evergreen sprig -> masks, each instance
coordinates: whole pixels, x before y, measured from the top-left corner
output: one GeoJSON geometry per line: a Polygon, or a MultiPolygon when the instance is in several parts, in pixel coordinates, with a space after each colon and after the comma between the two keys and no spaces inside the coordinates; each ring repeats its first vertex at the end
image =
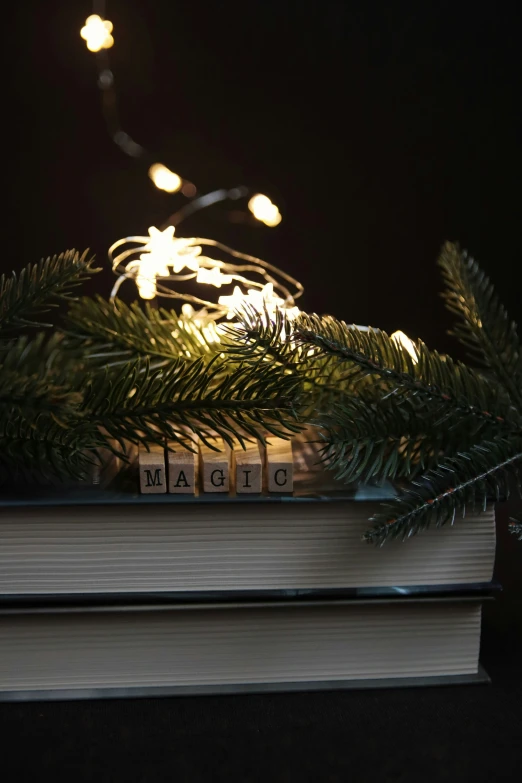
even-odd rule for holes
{"type": "MultiPolygon", "coordinates": [[[[316,423],[321,427],[322,459],[344,481],[408,478],[412,485],[375,519],[375,527],[366,534],[366,540],[381,543],[391,537],[407,538],[433,523],[441,526],[467,507],[482,508],[487,500],[507,496],[512,482],[520,479],[522,444],[520,348],[516,328],[495,295],[492,285],[473,261],[455,245],[446,244],[440,259],[448,289],[445,296],[450,309],[462,318],[456,333],[482,367],[478,371],[429,349],[417,340],[413,356],[382,330],[362,330],[331,317],[301,314],[293,324],[292,341],[307,351],[301,354],[301,372],[319,359],[332,359],[342,371],[339,377],[345,385],[340,398],[317,412],[316,423]]],[[[510,530],[521,538],[522,524],[513,519],[510,530]]]]}
{"type": "MultiPolygon", "coordinates": [[[[73,300],[73,289],[96,270],[86,256],[72,251],[26,267],[21,274],[0,279],[0,482],[22,473],[47,477],[84,476],[103,447],[125,453],[126,443],[169,442],[191,448],[186,431],[195,433],[212,448],[216,434],[230,445],[257,438],[263,442],[265,432],[284,437],[310,423],[317,427],[323,461],[343,482],[407,480],[410,485],[374,519],[365,539],[382,545],[389,538],[408,538],[432,524],[438,526],[454,521],[458,513],[483,508],[489,500],[507,496],[522,474],[522,355],[516,327],[500,303],[490,282],[475,262],[455,245],[445,244],[439,260],[446,284],[445,303],[460,318],[454,332],[467,348],[478,369],[443,356],[416,340],[414,356],[381,330],[363,330],[328,316],[301,314],[295,319],[247,308],[219,334],[171,310],[88,298],[73,300]],[[39,324],[39,316],[62,300],[71,301],[63,333],[20,336],[19,331],[39,324]]],[[[522,522],[511,520],[510,530],[522,540],[522,522]]]]}
{"type": "Polygon", "coordinates": [[[214,330],[205,328],[191,319],[178,316],[175,311],[162,308],[155,309],[148,302],[142,310],[137,301],[128,306],[120,300],[108,301],[97,295],[92,299],[85,297],[74,303],[67,314],[66,323],[68,344],[71,349],[81,352],[91,366],[114,367],[146,358],[156,367],[165,366],[180,359],[212,358],[220,351],[219,344],[214,338],[214,330]]]}
{"type": "Polygon", "coordinates": [[[344,377],[356,384],[369,377],[377,379],[383,388],[387,388],[389,394],[399,395],[403,394],[412,395],[429,404],[438,403],[446,418],[467,416],[490,422],[503,429],[520,431],[521,418],[516,408],[508,403],[499,388],[464,364],[430,350],[420,340],[415,343],[416,360],[385,332],[371,329],[364,331],[354,326],[350,326],[332,317],[302,314],[296,321],[294,335],[296,340],[316,351],[316,355],[332,357],[345,365],[344,377]]]}
{"type": "Polygon", "coordinates": [[[475,445],[467,452],[460,452],[454,457],[443,460],[433,469],[425,473],[421,480],[412,482],[413,486],[400,495],[392,503],[385,505],[386,513],[377,515],[372,520],[375,526],[365,534],[365,540],[381,544],[389,538],[407,538],[432,525],[439,527],[449,522],[453,524],[458,511],[464,517],[468,506],[473,512],[485,510],[488,501],[509,497],[512,479],[519,479],[518,469],[522,460],[522,438],[515,441],[499,438],[494,441],[486,441],[475,445]]]}
{"type": "Polygon", "coordinates": [[[228,371],[221,357],[216,357],[209,362],[199,359],[191,363],[178,359],[167,368],[151,370],[147,362],[144,367],[139,361],[117,374],[95,375],[86,389],[82,411],[112,437],[124,445],[125,440],[136,443],[146,441],[162,443],[166,439],[186,445],[187,439],[185,428],[189,428],[213,449],[213,436],[218,435],[230,445],[237,441],[243,446],[250,436],[263,441],[263,428],[274,435],[285,437],[288,433],[300,431],[299,419],[300,377],[288,374],[268,363],[235,366],[228,371]]]}
{"type": "Polygon", "coordinates": [[[438,405],[420,404],[415,397],[405,397],[399,402],[398,397],[372,393],[368,390],[359,396],[344,397],[342,401],[330,405],[328,411],[316,419],[323,444],[319,454],[327,467],[335,472],[336,478],[349,483],[360,481],[367,483],[376,480],[380,482],[404,478],[411,480],[426,470],[436,466],[442,454],[450,456],[471,445],[479,439],[496,436],[496,427],[486,420],[469,422],[463,419],[458,420],[450,427],[440,426],[446,414],[438,405]]]}
{"type": "Polygon", "coordinates": [[[4,274],[0,278],[0,331],[5,332],[28,326],[52,326],[36,319],[43,313],[58,305],[59,300],[70,301],[72,291],[92,275],[101,271],[93,266],[93,258],[88,258],[87,251],[81,255],[75,250],[70,250],[55,256],[42,260],[35,264],[28,264],[18,275],[14,272],[9,276],[4,274]]]}
{"type": "Polygon", "coordinates": [[[447,288],[443,295],[448,309],[460,318],[451,331],[467,349],[472,360],[487,371],[495,376],[497,381],[510,397],[513,405],[522,406],[522,355],[516,325],[509,317],[507,312],[497,297],[492,283],[474,260],[456,244],[446,243],[441,252],[439,262],[447,288]]]}
{"type": "Polygon", "coordinates": [[[63,422],[58,423],[49,415],[39,413],[29,419],[15,414],[8,420],[0,421],[0,483],[6,483],[23,477],[35,482],[71,479],[84,479],[89,469],[97,462],[96,449],[107,445],[106,440],[95,425],[82,417],[69,419],[67,427],[63,426],[63,422]]]}
{"type": "Polygon", "coordinates": [[[75,414],[82,397],[80,391],[75,389],[71,382],[70,373],[73,368],[73,363],[63,349],[63,340],[61,335],[55,334],[48,338],[46,334],[40,333],[32,340],[24,335],[13,341],[5,343],[0,348],[0,428],[14,416],[22,416],[28,421],[46,412],[55,423],[65,426],[68,418],[75,414]]]}
{"type": "Polygon", "coordinates": [[[272,314],[265,310],[259,313],[254,307],[245,306],[237,314],[238,321],[224,329],[225,338],[223,347],[230,358],[248,363],[257,363],[261,360],[270,361],[282,367],[287,371],[299,374],[302,378],[303,388],[307,401],[306,413],[309,417],[318,409],[326,409],[340,398],[354,391],[352,382],[332,356],[313,351],[296,341],[294,322],[281,309],[272,314]]]}

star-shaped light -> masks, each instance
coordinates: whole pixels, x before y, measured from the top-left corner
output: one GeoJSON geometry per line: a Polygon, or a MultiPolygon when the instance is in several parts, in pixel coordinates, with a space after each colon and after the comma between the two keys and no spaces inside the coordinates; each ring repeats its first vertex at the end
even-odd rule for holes
{"type": "Polygon", "coordinates": [[[201,253],[201,247],[192,244],[194,240],[187,238],[175,238],[174,235],[175,230],[173,226],[169,226],[163,232],[154,227],[148,228],[149,239],[143,247],[143,251],[147,252],[167,265],[172,266],[175,274],[177,274],[186,267],[193,271],[199,270],[199,262],[198,257],[201,253]]]}
{"type": "Polygon", "coordinates": [[[243,293],[240,287],[236,285],[231,295],[223,295],[218,298],[218,303],[227,309],[227,320],[233,318],[237,310],[241,308],[248,300],[247,295],[243,293]]]}
{"type": "Polygon", "coordinates": [[[200,267],[198,271],[196,282],[213,285],[218,288],[225,284],[231,283],[233,278],[229,275],[223,274],[217,265],[210,270],[203,267],[200,267]]]}
{"type": "Polygon", "coordinates": [[[174,240],[174,226],[169,226],[163,232],[154,227],[149,227],[148,231],[149,235],[149,239],[143,247],[143,251],[147,252],[170,257],[174,240]]]}
{"type": "Polygon", "coordinates": [[[248,302],[260,312],[265,310],[271,315],[275,314],[276,309],[284,306],[284,300],[275,294],[274,291],[273,283],[268,283],[261,289],[248,289],[248,302]]]}
{"type": "Polygon", "coordinates": [[[86,20],[85,25],[80,32],[81,36],[86,42],[87,48],[93,52],[98,52],[102,49],[107,49],[112,47],[114,43],[114,39],[112,35],[113,25],[109,20],[102,20],[100,16],[95,14],[90,16],[86,20]]]}
{"type": "MultiPolygon", "coordinates": [[[[233,318],[236,311],[242,308],[245,304],[253,306],[259,313],[267,312],[269,316],[273,316],[278,308],[284,307],[285,301],[274,293],[274,288],[272,283],[268,283],[261,289],[248,289],[247,294],[242,291],[239,286],[235,286],[233,293],[229,296],[220,296],[218,300],[219,304],[227,308],[227,320],[233,318]]],[[[298,308],[292,308],[292,311],[298,308]]]]}

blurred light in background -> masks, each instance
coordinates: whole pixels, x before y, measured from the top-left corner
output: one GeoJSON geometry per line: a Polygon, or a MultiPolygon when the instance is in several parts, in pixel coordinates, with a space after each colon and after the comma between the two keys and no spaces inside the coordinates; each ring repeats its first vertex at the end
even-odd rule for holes
{"type": "Polygon", "coordinates": [[[165,191],[169,193],[174,193],[180,190],[182,186],[182,179],[175,173],[171,171],[165,166],[159,163],[156,163],[150,166],[148,173],[151,180],[158,189],[165,191]]]}
{"type": "Polygon", "coordinates": [[[270,227],[275,227],[281,222],[282,217],[277,206],[273,204],[267,196],[260,194],[256,194],[248,201],[248,207],[256,219],[270,227]]]}
{"type": "Polygon", "coordinates": [[[188,198],[193,198],[197,193],[197,189],[195,185],[191,182],[185,181],[182,186],[181,191],[184,196],[188,198]]]}
{"type": "Polygon", "coordinates": [[[103,49],[107,49],[112,47],[114,43],[114,39],[112,35],[113,23],[107,20],[102,20],[100,16],[95,14],[90,16],[86,20],[85,25],[80,32],[81,36],[86,42],[87,48],[92,52],[98,52],[103,49]]]}

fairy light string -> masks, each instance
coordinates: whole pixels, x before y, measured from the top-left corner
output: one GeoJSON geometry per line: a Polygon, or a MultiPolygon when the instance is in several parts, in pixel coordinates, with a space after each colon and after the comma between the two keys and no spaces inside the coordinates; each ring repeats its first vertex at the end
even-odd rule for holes
{"type": "Polygon", "coordinates": [[[245,186],[228,189],[221,188],[203,195],[197,193],[196,186],[153,158],[151,154],[121,127],[114,75],[111,68],[109,51],[117,42],[117,33],[107,15],[107,3],[103,0],[94,0],[92,12],[79,33],[95,57],[98,71],[98,86],[101,92],[103,111],[109,135],[124,153],[147,164],[149,178],[157,188],[169,194],[180,193],[190,200],[170,216],[160,229],[150,227],[148,236],[129,236],[114,243],[109,250],[109,260],[117,278],[112,290],[111,300],[117,296],[121,286],[127,280],[133,280],[141,297],[149,301],[159,297],[182,300],[182,317],[190,318],[196,323],[211,325],[222,319],[230,320],[246,305],[271,318],[281,308],[291,320],[299,311],[294,301],[303,294],[303,287],[299,282],[278,268],[256,257],[238,252],[215,240],[203,238],[187,238],[176,235],[176,227],[190,215],[219,202],[249,197],[248,208],[258,222],[270,227],[276,227],[282,219],[279,209],[267,196],[259,193],[251,194],[245,186]],[[217,289],[214,298],[204,292],[201,296],[183,290],[182,284],[192,280],[205,291],[217,289]],[[213,257],[216,251],[227,260],[213,257]]]}
{"type": "MultiPolygon", "coordinates": [[[[243,186],[229,190],[221,189],[212,193],[220,196],[206,201],[199,197],[196,185],[170,169],[163,163],[158,161],[147,149],[133,139],[121,125],[114,74],[111,67],[109,51],[117,41],[117,34],[111,21],[107,17],[107,0],[94,0],[91,14],[79,32],[88,49],[94,54],[98,73],[97,83],[102,97],[102,109],[108,133],[115,144],[128,156],[136,160],[140,160],[147,166],[149,178],[157,188],[169,194],[180,193],[187,198],[197,202],[197,206],[187,212],[190,214],[219,201],[242,198],[249,195],[249,189],[243,186]]],[[[257,221],[269,227],[276,227],[281,221],[282,217],[277,206],[264,194],[253,194],[249,200],[248,208],[257,221]]],[[[183,214],[178,220],[185,219],[183,214]]]]}
{"type": "MultiPolygon", "coordinates": [[[[197,237],[188,238],[175,236],[175,227],[171,225],[162,231],[150,226],[148,236],[130,236],[119,240],[110,247],[108,254],[112,269],[117,278],[111,293],[111,300],[116,297],[122,284],[131,278],[136,283],[140,296],[145,299],[153,299],[157,296],[180,300],[191,307],[190,315],[197,319],[208,321],[216,321],[222,318],[232,319],[237,310],[249,305],[272,316],[279,309],[284,310],[289,318],[295,317],[299,311],[294,301],[302,295],[304,289],[301,283],[277,267],[261,259],[235,250],[215,240],[197,237]],[[220,289],[224,286],[233,286],[232,293],[219,293],[217,301],[192,294],[179,289],[179,284],[193,279],[199,285],[220,289]],[[228,260],[222,260],[206,254],[207,248],[209,253],[220,251],[228,260]],[[168,283],[175,283],[176,287],[169,286],[168,283]]],[[[184,313],[189,315],[189,309],[185,308],[184,313]]]]}

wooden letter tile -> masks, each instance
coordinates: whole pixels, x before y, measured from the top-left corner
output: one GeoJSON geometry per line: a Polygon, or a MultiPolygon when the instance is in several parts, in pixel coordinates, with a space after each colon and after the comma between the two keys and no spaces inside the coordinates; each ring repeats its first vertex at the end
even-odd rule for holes
{"type": "Polygon", "coordinates": [[[195,494],[197,484],[198,470],[198,462],[197,443],[193,444],[197,451],[194,453],[184,448],[178,444],[170,443],[169,446],[178,449],[174,452],[170,451],[167,452],[168,469],[168,489],[169,493],[178,494],[195,494]]]}
{"type": "Polygon", "coordinates": [[[244,451],[240,446],[234,449],[235,465],[235,487],[237,493],[261,493],[262,489],[262,460],[259,446],[256,442],[255,444],[248,444],[244,451]]]}
{"type": "Polygon", "coordinates": [[[221,438],[216,438],[213,442],[221,451],[214,451],[201,442],[199,443],[200,459],[200,474],[202,479],[203,489],[204,493],[217,492],[228,492],[230,484],[230,451],[221,438]]]}
{"type": "Polygon", "coordinates": [[[278,438],[269,435],[267,438],[266,457],[267,483],[269,492],[287,492],[289,493],[293,491],[293,457],[291,441],[278,438]]]}
{"type": "Polygon", "coordinates": [[[141,494],[153,494],[166,493],[167,489],[164,448],[156,444],[149,444],[149,451],[140,443],[138,456],[141,494]]]}

